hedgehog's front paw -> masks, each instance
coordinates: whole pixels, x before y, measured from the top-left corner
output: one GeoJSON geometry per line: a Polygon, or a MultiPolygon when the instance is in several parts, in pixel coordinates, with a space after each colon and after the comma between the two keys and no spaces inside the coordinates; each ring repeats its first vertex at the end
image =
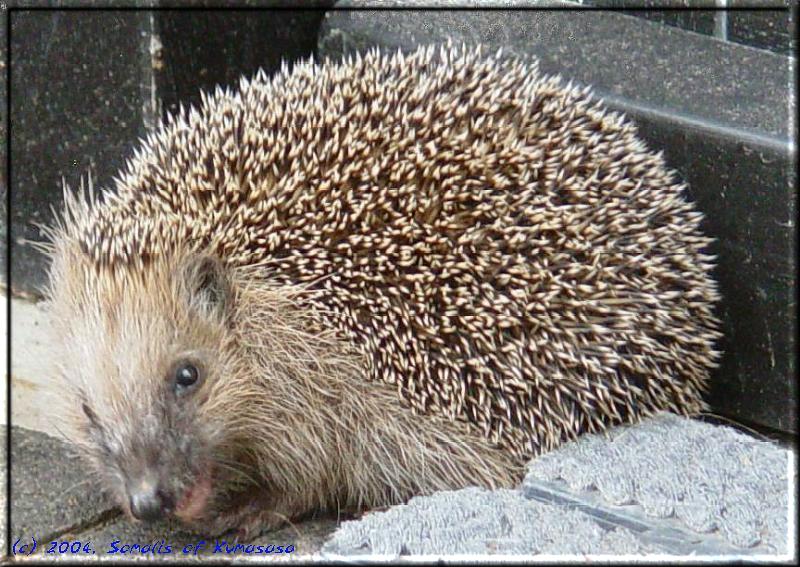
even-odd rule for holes
{"type": "Polygon", "coordinates": [[[228,512],[220,514],[203,526],[203,530],[214,536],[226,537],[230,543],[243,543],[251,541],[261,534],[281,527],[290,521],[291,512],[280,506],[275,506],[275,503],[267,504],[261,498],[246,503],[228,512]]]}
{"type": "Polygon", "coordinates": [[[188,523],[184,523],[191,531],[209,538],[223,538],[234,532],[237,528],[236,515],[225,513],[220,513],[213,518],[209,518],[203,521],[197,521],[188,523]]]}
{"type": "Polygon", "coordinates": [[[232,535],[237,541],[242,543],[251,541],[263,533],[280,528],[288,522],[289,518],[284,515],[274,511],[259,509],[254,509],[249,514],[245,514],[240,518],[237,526],[232,535]]]}

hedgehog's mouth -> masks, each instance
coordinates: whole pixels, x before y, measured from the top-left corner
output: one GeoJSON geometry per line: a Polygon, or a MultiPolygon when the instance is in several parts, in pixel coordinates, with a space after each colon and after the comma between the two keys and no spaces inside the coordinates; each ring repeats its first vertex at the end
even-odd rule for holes
{"type": "Polygon", "coordinates": [[[174,515],[185,522],[190,522],[202,518],[212,494],[212,485],[213,487],[211,472],[207,470],[201,473],[195,478],[194,483],[187,488],[177,503],[174,510],[174,515]]]}

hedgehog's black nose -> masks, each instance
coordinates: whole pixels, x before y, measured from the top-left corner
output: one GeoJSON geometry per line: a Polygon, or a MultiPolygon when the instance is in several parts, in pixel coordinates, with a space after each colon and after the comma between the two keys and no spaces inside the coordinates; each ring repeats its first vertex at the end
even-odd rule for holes
{"type": "Polygon", "coordinates": [[[148,521],[153,521],[163,517],[165,510],[165,500],[154,484],[146,483],[141,483],[135,489],[131,490],[129,499],[130,509],[133,516],[139,520],[148,521]]]}

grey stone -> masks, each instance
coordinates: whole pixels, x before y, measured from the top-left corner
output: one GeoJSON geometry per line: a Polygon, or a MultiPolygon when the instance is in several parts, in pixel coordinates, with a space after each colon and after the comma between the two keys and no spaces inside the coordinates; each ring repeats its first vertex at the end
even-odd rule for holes
{"type": "Polygon", "coordinates": [[[43,541],[55,535],[93,522],[107,513],[111,506],[94,485],[85,466],[79,462],[68,446],[59,440],[40,433],[12,426],[11,477],[12,500],[11,515],[11,538],[34,538],[38,541],[43,541]]]}

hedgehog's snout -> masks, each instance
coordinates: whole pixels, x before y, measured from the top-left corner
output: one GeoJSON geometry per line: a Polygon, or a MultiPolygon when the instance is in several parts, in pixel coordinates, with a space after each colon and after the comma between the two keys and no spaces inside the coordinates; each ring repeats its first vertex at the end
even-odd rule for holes
{"type": "Polygon", "coordinates": [[[174,504],[168,493],[161,488],[158,482],[154,477],[148,476],[144,476],[129,484],[128,489],[128,502],[131,515],[138,520],[147,521],[153,521],[161,518],[171,512],[174,504]]]}

